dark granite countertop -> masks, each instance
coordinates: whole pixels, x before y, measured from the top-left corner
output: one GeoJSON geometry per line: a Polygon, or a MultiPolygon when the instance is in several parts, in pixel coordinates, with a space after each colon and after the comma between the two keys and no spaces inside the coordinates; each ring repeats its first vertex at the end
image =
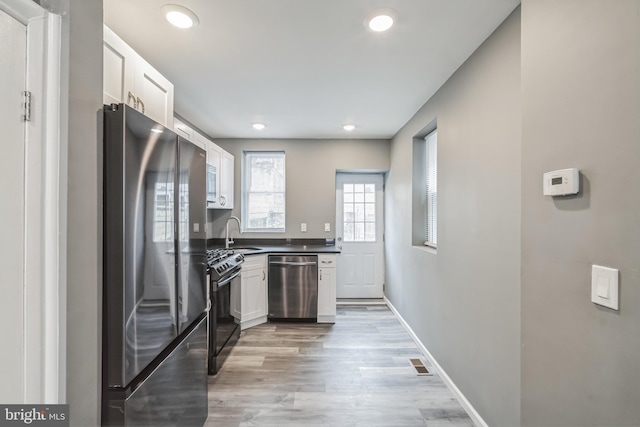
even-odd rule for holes
{"type": "MultiPolygon", "coordinates": [[[[335,239],[250,239],[236,238],[230,248],[240,251],[246,255],[258,254],[281,253],[340,253],[340,249],[335,245],[335,239]]],[[[211,239],[208,243],[208,248],[224,248],[224,239],[211,239]]]]}
{"type": "Polygon", "coordinates": [[[273,253],[339,253],[340,251],[335,245],[331,246],[321,245],[284,245],[282,246],[263,246],[241,247],[237,247],[236,251],[241,251],[246,255],[273,253]]]}

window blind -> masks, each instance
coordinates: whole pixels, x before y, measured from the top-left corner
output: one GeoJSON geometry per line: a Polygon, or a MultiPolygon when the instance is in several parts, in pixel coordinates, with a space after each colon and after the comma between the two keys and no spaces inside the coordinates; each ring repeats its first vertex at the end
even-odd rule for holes
{"type": "Polygon", "coordinates": [[[425,232],[425,245],[435,247],[437,246],[437,131],[435,130],[425,137],[425,142],[426,146],[425,153],[426,199],[425,232]]]}

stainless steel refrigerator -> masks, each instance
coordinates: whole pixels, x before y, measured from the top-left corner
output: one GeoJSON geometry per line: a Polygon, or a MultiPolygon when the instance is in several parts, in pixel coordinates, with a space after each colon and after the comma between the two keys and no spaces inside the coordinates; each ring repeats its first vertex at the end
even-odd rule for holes
{"type": "Polygon", "coordinates": [[[102,421],[102,425],[151,426],[169,425],[182,426],[202,426],[207,416],[207,321],[206,246],[206,154],[204,150],[179,137],[170,130],[124,104],[113,104],[104,108],[104,212],[102,421]]]}

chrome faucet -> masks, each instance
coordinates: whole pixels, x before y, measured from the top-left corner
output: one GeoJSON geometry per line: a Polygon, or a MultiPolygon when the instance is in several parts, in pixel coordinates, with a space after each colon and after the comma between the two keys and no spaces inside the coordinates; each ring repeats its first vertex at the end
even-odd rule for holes
{"type": "Polygon", "coordinates": [[[234,240],[230,237],[229,228],[229,223],[231,219],[233,219],[237,222],[238,226],[239,233],[241,234],[242,232],[242,228],[241,223],[239,218],[235,216],[231,216],[227,219],[226,226],[225,244],[225,248],[230,248],[230,245],[234,244],[234,240]]]}

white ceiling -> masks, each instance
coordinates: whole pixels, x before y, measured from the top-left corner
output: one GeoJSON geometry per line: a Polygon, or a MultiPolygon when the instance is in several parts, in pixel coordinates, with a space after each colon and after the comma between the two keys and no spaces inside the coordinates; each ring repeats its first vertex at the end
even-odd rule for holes
{"type": "Polygon", "coordinates": [[[514,9],[520,0],[144,0],[104,0],[104,22],[110,27],[175,85],[175,112],[212,137],[237,138],[391,138],[514,9]],[[173,28],[163,17],[160,8],[167,3],[181,4],[197,14],[201,23],[190,31],[173,28]],[[366,29],[364,23],[366,16],[378,8],[391,8],[396,14],[396,24],[386,33],[375,33],[366,29]],[[260,132],[249,125],[256,121],[265,122],[268,127],[260,132]],[[353,123],[357,128],[351,132],[343,131],[342,124],[353,123]]]}

